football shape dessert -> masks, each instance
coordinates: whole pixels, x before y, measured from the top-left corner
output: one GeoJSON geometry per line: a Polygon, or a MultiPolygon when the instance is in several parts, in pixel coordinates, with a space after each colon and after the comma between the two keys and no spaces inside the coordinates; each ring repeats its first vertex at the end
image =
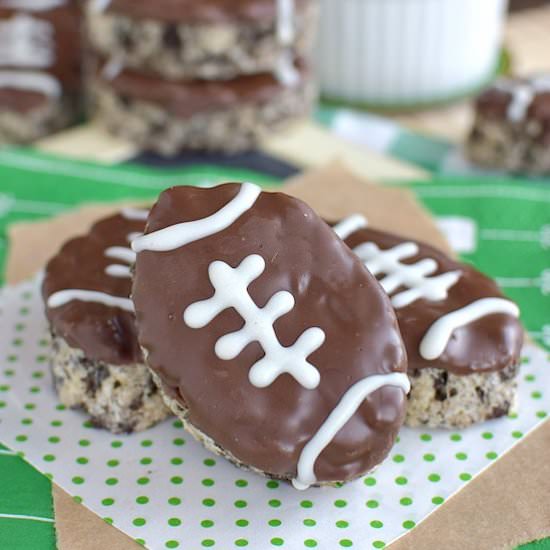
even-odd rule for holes
{"type": "Polygon", "coordinates": [[[349,246],[372,274],[377,277],[388,294],[395,309],[408,357],[408,371],[412,386],[407,411],[406,424],[411,426],[460,427],[508,414],[515,404],[517,387],[516,378],[523,339],[523,329],[518,319],[519,309],[513,302],[503,297],[495,282],[468,265],[454,261],[436,248],[368,227],[366,219],[359,215],[354,215],[334,226],[334,230],[349,246]]]}
{"type": "Polygon", "coordinates": [[[359,259],[305,203],[281,193],[262,192],[256,185],[231,183],[212,188],[176,187],[163,191],[148,218],[145,234],[131,244],[137,254],[132,294],[138,321],[138,340],[167,402],[189,431],[207,447],[242,467],[271,477],[292,480],[296,488],[347,481],[370,471],[387,456],[404,418],[409,382],[406,373],[406,355],[389,298],[359,259]]]}
{"type": "Polygon", "coordinates": [[[137,341],[133,305],[130,299],[131,279],[130,267],[136,256],[129,247],[131,240],[143,232],[147,210],[124,209],[121,213],[97,222],[86,235],[70,240],[47,265],[42,290],[52,335],[51,365],[56,389],[62,403],[70,407],[81,407],[90,414],[92,423],[96,426],[106,428],[116,433],[140,431],[162,420],[169,414],[146,366],[137,341]]]}

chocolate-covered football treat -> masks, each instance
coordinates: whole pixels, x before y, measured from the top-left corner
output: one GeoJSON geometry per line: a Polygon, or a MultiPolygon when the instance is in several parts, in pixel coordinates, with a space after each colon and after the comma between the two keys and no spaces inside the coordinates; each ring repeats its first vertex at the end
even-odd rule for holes
{"type": "Polygon", "coordinates": [[[297,488],[350,480],[372,469],[384,459],[393,443],[404,416],[408,387],[405,353],[390,300],[359,260],[305,203],[280,193],[265,193],[253,184],[227,184],[213,188],[174,187],[162,193],[149,215],[145,235],[132,242],[137,256],[132,294],[138,321],[140,343],[168,403],[190,432],[208,448],[240,466],[276,478],[292,480],[297,488]]]}
{"type": "Polygon", "coordinates": [[[365,218],[355,214],[335,225],[334,229],[378,280],[391,299],[407,351],[411,384],[406,422],[410,426],[461,427],[507,414],[513,406],[516,396],[516,377],[523,338],[523,329],[518,320],[519,310],[515,304],[503,296],[494,282],[470,266],[453,260],[431,246],[370,228],[365,218]]]}
{"type": "Polygon", "coordinates": [[[0,0],[0,143],[27,143],[65,126],[74,121],[78,112],[81,83],[80,72],[80,9],[76,0],[0,0]]]}
{"type": "Polygon", "coordinates": [[[143,231],[147,211],[127,209],[118,214],[97,222],[87,235],[68,241],[46,267],[42,290],[52,335],[51,365],[56,389],[62,403],[70,407],[80,407],[90,414],[93,424],[117,433],[143,430],[163,419],[169,414],[148,369],[144,364],[142,354],[137,341],[133,305],[129,298],[131,287],[130,267],[136,257],[129,247],[129,242],[143,231]]]}
{"type": "Polygon", "coordinates": [[[127,69],[111,72],[112,64],[107,64],[97,75],[95,82],[95,92],[98,115],[113,134],[126,138],[141,148],[152,150],[164,155],[172,155],[183,149],[216,150],[230,152],[235,152],[254,148],[261,138],[297,117],[304,116],[309,113],[314,96],[314,89],[305,69],[296,69],[296,80],[292,83],[283,83],[270,73],[243,76],[227,81],[186,80],[178,81],[161,80],[152,75],[127,69]]]}
{"type": "Polygon", "coordinates": [[[128,139],[140,147],[171,155],[182,149],[205,149],[232,152],[253,148],[263,136],[293,119],[308,113],[314,96],[314,91],[306,70],[296,68],[296,81],[289,84],[283,83],[270,73],[243,76],[227,81],[170,81],[128,69],[111,72],[113,64],[107,64],[96,76],[96,94],[98,114],[112,133],[128,139]]]}
{"type": "Polygon", "coordinates": [[[314,34],[317,10],[317,0],[155,0],[89,0],[87,14],[90,41],[95,51],[107,58],[114,58],[131,68],[152,72],[167,79],[229,79],[241,75],[276,71],[284,57],[297,58],[309,58],[314,34]]]}
{"type": "Polygon", "coordinates": [[[526,79],[503,79],[498,81],[477,99],[475,107],[475,121],[467,143],[467,153],[472,161],[485,167],[501,169],[513,172],[523,172],[538,175],[550,173],[550,75],[541,75],[526,79]]]}

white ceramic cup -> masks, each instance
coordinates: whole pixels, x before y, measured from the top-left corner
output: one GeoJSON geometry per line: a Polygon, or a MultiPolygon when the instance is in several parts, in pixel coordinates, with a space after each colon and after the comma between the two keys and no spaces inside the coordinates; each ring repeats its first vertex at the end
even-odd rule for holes
{"type": "Polygon", "coordinates": [[[381,107],[400,107],[434,103],[468,93],[483,85],[492,76],[497,65],[501,46],[503,24],[507,8],[507,0],[321,0],[321,19],[317,60],[321,90],[326,98],[381,107]]]}

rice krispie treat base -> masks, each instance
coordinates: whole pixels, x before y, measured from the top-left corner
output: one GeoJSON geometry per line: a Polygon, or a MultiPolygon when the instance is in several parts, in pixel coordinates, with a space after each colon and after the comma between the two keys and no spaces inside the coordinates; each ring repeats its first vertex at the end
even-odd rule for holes
{"type": "Polygon", "coordinates": [[[409,373],[411,384],[411,391],[408,397],[408,404],[405,424],[411,427],[456,428],[464,428],[472,424],[504,416],[514,410],[516,404],[517,384],[516,376],[518,371],[518,366],[511,366],[498,372],[469,374],[463,377],[441,369],[433,368],[417,369],[409,373]]]}
{"type": "MultiPolygon", "coordinates": [[[[0,105],[0,145],[12,143],[25,144],[29,143],[63,128],[70,124],[76,117],[78,110],[78,101],[74,98],[65,97],[63,98],[47,98],[35,108],[28,110],[11,109],[8,105],[0,105]]],[[[26,92],[17,91],[21,94],[26,92]]]]}
{"type": "Polygon", "coordinates": [[[120,366],[87,359],[82,351],[71,347],[59,336],[52,334],[52,345],[51,366],[55,387],[61,403],[72,408],[81,408],[88,413],[93,426],[105,428],[114,433],[130,433],[145,430],[168,416],[169,412],[152,378],[148,368],[142,364],[136,364],[120,366]]]}

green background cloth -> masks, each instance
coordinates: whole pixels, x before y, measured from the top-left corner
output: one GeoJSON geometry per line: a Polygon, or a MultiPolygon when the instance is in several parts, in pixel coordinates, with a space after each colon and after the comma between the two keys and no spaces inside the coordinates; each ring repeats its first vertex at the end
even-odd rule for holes
{"type": "MultiPolygon", "coordinates": [[[[521,306],[523,320],[530,334],[541,343],[545,342],[545,326],[550,325],[550,238],[545,231],[550,231],[550,186],[524,181],[440,177],[430,182],[411,182],[406,185],[415,190],[421,201],[438,216],[457,217],[475,227],[475,250],[464,255],[465,259],[509,286],[504,291],[521,306]]],[[[6,229],[11,222],[45,218],[86,202],[104,202],[125,199],[153,199],[161,189],[174,184],[209,184],[224,180],[250,180],[260,184],[275,183],[273,178],[243,170],[207,166],[182,169],[156,169],[133,165],[103,166],[60,159],[30,151],[10,149],[0,151],[0,262],[4,262],[8,248],[6,229]]],[[[4,447],[0,447],[0,460],[2,464],[0,491],[0,548],[8,550],[49,550],[56,547],[50,481],[4,447]]],[[[530,550],[550,549],[550,544],[542,542],[531,546],[530,550]]],[[[0,372],[9,369],[9,359],[3,357],[0,372]]]]}

